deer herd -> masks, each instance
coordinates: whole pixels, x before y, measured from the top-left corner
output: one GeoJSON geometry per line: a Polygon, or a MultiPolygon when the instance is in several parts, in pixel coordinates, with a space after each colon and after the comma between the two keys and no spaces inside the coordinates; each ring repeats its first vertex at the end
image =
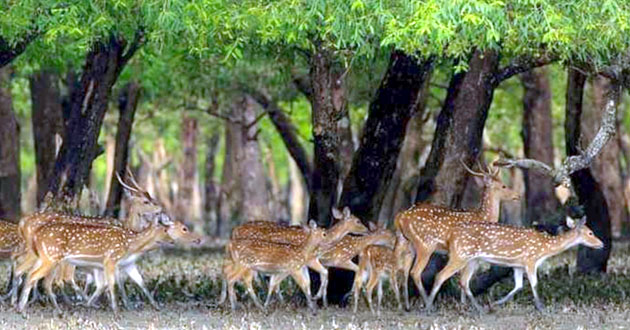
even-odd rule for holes
{"type": "MultiPolygon", "coordinates": [[[[511,226],[498,223],[501,200],[520,200],[520,195],[505,185],[499,177],[500,168],[494,164],[477,172],[462,164],[471,175],[478,177],[483,184],[483,192],[479,209],[458,210],[421,202],[398,214],[393,221],[395,231],[370,223],[367,227],[345,207],[342,211],[333,208],[334,225],[328,229],[319,228],[313,221],[301,226],[286,226],[270,221],[257,220],[244,223],[234,228],[226,246],[222,272],[222,287],[219,305],[229,299],[232,310],[238,307],[235,284],[242,283],[255,305],[262,309],[267,307],[275,293],[280,301],[284,300],[279,285],[290,276],[304,294],[309,307],[313,309],[318,298],[326,306],[330,266],[354,272],[351,294],[355,312],[363,287],[368,306],[373,313],[373,290],[377,288],[377,309],[380,310],[383,293],[383,281],[388,279],[400,310],[403,306],[400,290],[401,283],[405,309],[409,310],[409,277],[413,280],[427,310],[431,309],[436,296],[444,282],[460,271],[461,302],[469,299],[477,310],[484,311],[473,295],[468,283],[482,262],[513,268],[515,286],[506,296],[491,305],[499,305],[511,299],[523,287],[523,275],[526,274],[532,290],[536,309],[542,310],[543,306],[536,290],[538,268],[544,260],[579,244],[594,248],[602,248],[603,244],[583,222],[567,219],[568,230],[554,236],[531,228],[511,226]],[[421,275],[434,252],[448,254],[448,263],[436,276],[430,292],[425,291],[421,275]],[[259,281],[259,275],[269,276],[266,300],[261,304],[253,283],[259,281]],[[310,269],[318,274],[320,284],[315,295],[311,291],[310,269]]],[[[126,276],[136,283],[153,307],[158,308],[154,298],[145,286],[136,262],[146,252],[157,248],[162,244],[183,243],[200,244],[202,237],[189,231],[182,222],[171,219],[162,206],[140,187],[128,170],[128,183],[117,177],[125,190],[129,206],[124,219],[88,217],[45,210],[22,217],[18,224],[0,221],[0,257],[9,260],[12,266],[8,292],[1,299],[10,301],[23,313],[29,302],[40,294],[30,294],[41,279],[46,294],[56,311],[60,311],[53,287],[69,284],[85,306],[93,306],[106,289],[114,313],[118,312],[116,290],[118,286],[123,305],[128,309],[130,304],[123,285],[126,276]],[[74,279],[77,268],[86,273],[85,287],[81,288],[74,279]]],[[[61,292],[65,301],[70,299],[61,292]]]]}

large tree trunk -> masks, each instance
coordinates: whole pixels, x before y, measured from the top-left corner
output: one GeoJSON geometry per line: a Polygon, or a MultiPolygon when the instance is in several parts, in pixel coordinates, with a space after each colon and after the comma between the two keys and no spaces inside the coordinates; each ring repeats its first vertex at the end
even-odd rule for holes
{"type": "Polygon", "coordinates": [[[120,211],[120,204],[123,192],[122,188],[116,176],[117,173],[120,177],[124,179],[129,157],[129,142],[133,125],[134,118],[138,102],[141,92],[141,86],[136,82],[131,82],[124,87],[118,101],[119,116],[117,126],[112,176],[110,180],[109,190],[105,213],[106,215],[117,217],[120,211]]]}
{"type": "Polygon", "coordinates": [[[309,219],[315,219],[320,226],[327,227],[331,225],[331,208],[335,205],[337,198],[337,187],[340,176],[340,166],[339,162],[340,140],[338,132],[338,122],[341,118],[343,109],[337,107],[344,103],[336,100],[338,90],[343,88],[343,79],[341,74],[335,70],[332,55],[329,51],[320,47],[310,58],[310,78],[312,86],[312,94],[311,98],[312,108],[312,121],[314,144],[314,169],[312,177],[312,185],[310,193],[309,219]]]}
{"type": "Polygon", "coordinates": [[[198,181],[197,160],[197,149],[198,123],[196,118],[192,117],[187,113],[182,113],[181,132],[182,159],[179,165],[177,202],[176,211],[177,217],[183,221],[191,223],[198,232],[202,229],[203,225],[200,221],[199,213],[200,209],[196,202],[195,194],[198,181]]]}
{"type": "Polygon", "coordinates": [[[55,196],[57,200],[65,201],[72,200],[78,195],[88,179],[93,160],[99,155],[98,138],[112,88],[124,66],[137,49],[140,39],[136,40],[125,54],[126,40],[113,36],[108,39],[96,42],[86,56],[86,61],[78,85],[72,89],[70,103],[68,108],[66,134],[55,164],[54,172],[49,185],[49,189],[55,196]]]}
{"type": "Polygon", "coordinates": [[[29,80],[30,82],[32,109],[32,126],[35,154],[37,185],[36,202],[38,207],[41,204],[48,189],[50,178],[53,173],[54,166],[56,158],[57,146],[55,134],[57,134],[61,137],[65,135],[63,124],[61,102],[61,97],[57,78],[54,74],[45,71],[41,71],[32,75],[29,80]]]}
{"type": "MultiPolygon", "coordinates": [[[[611,230],[614,237],[620,237],[621,233],[622,225],[627,222],[628,216],[625,206],[623,187],[623,182],[620,164],[621,151],[619,139],[612,139],[605,146],[598,157],[594,159],[590,169],[595,179],[600,185],[606,199],[611,223],[611,230]]],[[[605,95],[610,88],[610,80],[601,76],[593,78],[591,85],[591,92],[592,100],[587,107],[583,111],[581,124],[583,141],[591,141],[599,128],[607,99],[605,95]]],[[[620,126],[618,116],[616,126],[620,126]]]]}
{"type": "Polygon", "coordinates": [[[220,188],[214,178],[216,155],[219,149],[220,132],[214,129],[210,134],[206,141],[206,151],[204,165],[205,172],[204,193],[204,215],[206,224],[206,228],[210,228],[210,224],[216,221],[218,214],[218,201],[220,188]]]}
{"type": "Polygon", "coordinates": [[[380,209],[391,178],[394,172],[409,120],[416,112],[420,93],[425,83],[429,79],[432,66],[432,59],[422,60],[396,51],[391,54],[389,66],[370,106],[367,120],[364,126],[360,146],[354,158],[350,172],[345,181],[343,193],[341,197],[340,205],[349,206],[352,212],[366,223],[377,221],[380,209]]]}
{"type": "Polygon", "coordinates": [[[469,71],[455,74],[451,80],[443,108],[438,117],[431,151],[427,162],[420,175],[420,181],[416,199],[419,202],[431,199],[434,203],[454,207],[460,207],[468,176],[466,171],[461,162],[471,165],[478,158],[482,147],[482,135],[489,108],[492,101],[494,90],[493,78],[497,70],[499,59],[495,52],[489,51],[484,53],[476,51],[469,62],[469,71]]]}
{"type": "Polygon", "coordinates": [[[245,220],[271,220],[271,216],[269,208],[269,199],[265,172],[262,161],[260,146],[257,138],[258,132],[256,104],[249,96],[243,96],[236,106],[240,108],[242,118],[240,126],[241,132],[241,140],[243,144],[241,157],[238,162],[238,166],[242,193],[242,199],[245,206],[243,209],[243,215],[245,220]]]}
{"type": "MultiPolygon", "coordinates": [[[[551,106],[551,91],[545,67],[524,72],[520,77],[524,88],[523,103],[523,128],[522,133],[525,157],[539,160],[547,164],[554,164],[554,157],[551,106]]],[[[531,225],[533,220],[543,223],[557,212],[559,204],[555,196],[555,186],[550,177],[534,170],[524,170],[526,212],[523,225],[531,225]]]]}
{"type": "MultiPolygon", "coordinates": [[[[578,250],[577,268],[580,273],[597,272],[605,272],[612,245],[610,221],[606,199],[599,185],[594,178],[590,169],[584,169],[571,174],[571,181],[579,200],[580,204],[584,206],[584,210],[587,217],[587,225],[604,244],[604,248],[597,250],[581,246],[578,250]]],[[[583,94],[586,76],[574,69],[569,69],[567,80],[566,109],[565,135],[567,152],[567,156],[576,155],[580,153],[581,121],[583,98],[583,94]]]]}
{"type": "Polygon", "coordinates": [[[19,156],[19,126],[12,105],[12,99],[10,87],[10,67],[0,68],[0,142],[0,183],[0,219],[10,220],[15,222],[19,218],[21,211],[21,200],[19,156]]]}
{"type": "MultiPolygon", "coordinates": [[[[221,178],[221,185],[217,216],[217,223],[215,229],[215,236],[221,236],[224,230],[224,225],[231,220],[238,220],[240,217],[241,206],[243,202],[240,187],[240,182],[241,176],[238,169],[242,151],[242,136],[240,126],[236,123],[232,121],[226,121],[224,131],[225,139],[223,168],[221,178]]],[[[237,107],[231,107],[231,118],[235,119],[239,113],[237,107]]]]}

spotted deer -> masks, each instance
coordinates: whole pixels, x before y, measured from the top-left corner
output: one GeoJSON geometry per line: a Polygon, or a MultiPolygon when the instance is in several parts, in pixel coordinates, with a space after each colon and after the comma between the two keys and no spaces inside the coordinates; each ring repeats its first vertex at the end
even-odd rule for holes
{"type": "MultiPolygon", "coordinates": [[[[368,230],[361,222],[358,218],[352,215],[349,208],[345,207],[342,212],[335,208],[332,209],[333,217],[338,220],[332,227],[327,230],[327,237],[312,258],[306,265],[320,275],[321,284],[317,293],[314,298],[317,299],[324,296],[328,281],[328,270],[320,263],[319,258],[322,252],[331,247],[349,233],[358,234],[365,234],[368,230]]],[[[304,226],[284,226],[268,221],[252,221],[236,227],[232,232],[231,237],[231,241],[242,239],[253,239],[282,244],[288,244],[296,246],[300,246],[304,244],[308,236],[304,226]]],[[[219,303],[222,304],[226,298],[226,283],[224,282],[219,303]]],[[[231,266],[231,261],[227,258],[224,262],[224,274],[231,266]]],[[[271,284],[280,283],[282,279],[272,277],[271,284]]],[[[267,305],[272,294],[269,294],[265,303],[267,305]]],[[[226,256],[231,255],[228,249],[226,256]]],[[[324,305],[327,301],[324,297],[324,305]]],[[[255,273],[251,276],[255,278],[255,273]]]]}
{"type": "Polygon", "coordinates": [[[364,249],[359,255],[359,269],[355,274],[353,293],[354,302],[353,309],[356,314],[358,301],[362,286],[367,277],[366,291],[366,295],[369,308],[374,313],[372,301],[373,293],[373,289],[377,286],[377,307],[380,311],[382,296],[382,284],[383,278],[388,277],[390,282],[390,286],[394,293],[398,304],[398,308],[402,310],[402,304],[400,296],[398,281],[398,274],[403,273],[403,288],[405,296],[405,308],[409,309],[408,289],[407,285],[408,273],[413,261],[413,254],[407,241],[399,232],[396,237],[396,242],[393,250],[389,247],[380,245],[371,245],[364,249]]]}
{"type": "MultiPolygon", "coordinates": [[[[312,259],[320,245],[327,238],[327,232],[317,227],[312,220],[309,225],[303,229],[308,235],[306,241],[299,247],[294,245],[270,242],[256,239],[245,239],[231,240],[228,244],[227,250],[230,254],[231,265],[225,275],[225,279],[232,309],[236,309],[236,296],[234,290],[234,283],[242,279],[251,298],[260,309],[264,309],[254,291],[252,283],[254,274],[258,272],[272,275],[282,279],[288,276],[292,277],[306,296],[309,308],[314,308],[310,288],[310,281],[307,270],[307,263],[312,259]]],[[[270,292],[274,291],[271,283],[270,283],[270,292]]]]}
{"type": "Polygon", "coordinates": [[[8,283],[8,289],[6,294],[0,297],[0,300],[4,301],[11,296],[16,289],[15,282],[13,279],[13,273],[16,267],[17,259],[23,248],[23,241],[17,230],[17,224],[2,220],[0,220],[0,259],[6,260],[10,260],[10,279],[8,283]]]}
{"type": "Polygon", "coordinates": [[[466,295],[480,312],[485,311],[474,297],[469,286],[469,281],[474,274],[480,261],[484,261],[497,265],[514,268],[514,275],[515,287],[504,297],[497,301],[492,305],[499,305],[508,301],[522,288],[523,274],[527,275],[533,293],[535,306],[538,310],[542,311],[544,306],[540,299],[536,290],[537,282],[537,269],[547,258],[561,253],[570,248],[581,244],[589,247],[598,249],[603,248],[603,244],[585,224],[585,217],[576,224],[572,221],[566,222],[571,229],[556,236],[530,228],[517,227],[501,224],[473,222],[457,224],[451,231],[448,241],[449,250],[449,259],[447,264],[437,275],[426,307],[430,309],[441,286],[446,280],[459,271],[463,269],[460,279],[460,285],[466,295]]]}
{"type": "MultiPolygon", "coordinates": [[[[114,289],[117,269],[126,270],[127,266],[134,265],[137,259],[146,251],[160,242],[177,240],[200,243],[201,238],[197,235],[192,233],[181,222],[173,221],[163,215],[157,222],[140,232],[116,226],[109,226],[74,223],[48,223],[37,230],[33,238],[33,247],[38,257],[36,264],[28,273],[17,310],[23,313],[31,289],[38,280],[45,277],[58,266],[60,262],[64,261],[76,266],[101,269],[104,276],[104,282],[107,286],[112,308],[116,314],[118,311],[114,289]]],[[[93,293],[88,301],[89,305],[102,291],[97,282],[97,291],[93,293]]],[[[59,307],[56,301],[54,292],[48,292],[55,307],[59,312],[59,307]]]]}
{"type": "Polygon", "coordinates": [[[458,223],[474,221],[478,221],[494,223],[498,222],[500,209],[500,202],[504,200],[520,200],[520,194],[506,186],[498,176],[500,168],[491,164],[492,170],[488,168],[481,172],[476,172],[470,169],[462,161],[462,164],[471,175],[482,178],[484,188],[482,196],[481,205],[478,209],[465,211],[455,210],[442,206],[420,203],[398,214],[395,218],[395,226],[412,245],[416,258],[410,273],[425,303],[428,297],[421,280],[421,275],[432,254],[437,251],[446,252],[448,247],[445,243],[450,234],[451,229],[458,223]]]}
{"type": "MultiPolygon", "coordinates": [[[[24,242],[24,255],[20,257],[20,261],[13,275],[15,279],[18,279],[33,267],[37,259],[33,246],[32,238],[34,233],[41,227],[47,224],[53,223],[83,224],[109,226],[111,225],[122,226],[135,231],[139,231],[147,227],[151,221],[155,221],[159,216],[167,216],[164,209],[159,202],[152,198],[148,192],[140,187],[129,169],[127,169],[127,176],[131,182],[127,183],[116,173],[117,179],[123,187],[130,204],[130,206],[127,218],[122,221],[112,218],[106,218],[67,214],[51,211],[43,211],[24,216],[20,220],[18,227],[18,231],[24,242]]],[[[74,273],[71,267],[56,273],[64,275],[57,283],[66,282],[74,283],[74,273]]],[[[127,305],[126,293],[122,292],[123,302],[127,305]]],[[[18,295],[14,295],[11,301],[15,304],[18,295]]],[[[50,278],[47,282],[51,286],[54,280],[50,278]]]]}

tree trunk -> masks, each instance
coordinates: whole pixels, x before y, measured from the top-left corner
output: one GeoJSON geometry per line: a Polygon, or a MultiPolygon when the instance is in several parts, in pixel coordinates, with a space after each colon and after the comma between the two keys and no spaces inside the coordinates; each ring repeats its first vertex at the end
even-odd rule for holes
{"type": "Polygon", "coordinates": [[[117,179],[116,174],[123,178],[125,177],[125,171],[127,167],[129,156],[129,142],[133,125],[134,118],[138,102],[141,92],[141,86],[136,82],[131,82],[124,87],[118,100],[119,116],[117,126],[112,177],[111,176],[108,196],[105,213],[106,215],[117,217],[120,211],[120,204],[123,192],[122,187],[117,179]]]}
{"type": "Polygon", "coordinates": [[[436,128],[430,154],[426,164],[420,174],[420,181],[416,201],[420,202],[432,199],[434,203],[459,208],[466,185],[467,173],[461,162],[470,165],[479,157],[484,126],[493,97],[494,89],[493,79],[498,67],[499,59],[498,55],[491,51],[483,53],[476,51],[469,62],[469,71],[455,74],[451,80],[443,108],[437,119],[436,128]]]}
{"type": "MultiPolygon", "coordinates": [[[[596,250],[582,246],[578,248],[577,268],[580,273],[597,272],[605,272],[612,245],[610,221],[606,199],[599,185],[594,179],[590,169],[584,169],[571,174],[571,181],[579,200],[580,204],[584,206],[584,210],[587,217],[587,225],[604,244],[604,249],[596,250]]],[[[567,152],[567,156],[576,155],[580,152],[581,120],[584,88],[586,76],[574,69],[569,69],[567,80],[566,109],[565,135],[567,152]]]]}
{"type": "Polygon", "coordinates": [[[345,181],[340,205],[349,206],[352,212],[366,223],[377,221],[380,209],[395,168],[405,135],[407,124],[418,108],[417,105],[425,82],[429,80],[433,60],[421,60],[398,51],[391,54],[389,66],[370,106],[368,117],[364,126],[360,146],[354,158],[350,172],[345,181]]]}
{"type": "MultiPolygon", "coordinates": [[[[592,175],[600,185],[606,199],[611,223],[611,230],[614,237],[621,237],[622,224],[627,222],[628,216],[625,207],[625,203],[623,189],[623,182],[620,164],[621,151],[619,139],[611,139],[603,149],[598,157],[594,159],[591,168],[592,175]]],[[[607,100],[606,93],[610,88],[610,80],[604,77],[599,76],[593,78],[591,85],[591,101],[587,107],[583,111],[581,124],[583,141],[591,141],[599,128],[607,100]]],[[[619,127],[618,120],[618,116],[616,126],[619,127]]]]}
{"type": "Polygon", "coordinates": [[[128,52],[124,53],[126,42],[119,38],[112,36],[106,41],[98,41],[86,56],[86,60],[78,86],[72,89],[68,114],[66,134],[60,151],[55,164],[54,172],[49,185],[49,190],[55,195],[56,199],[65,202],[72,200],[77,196],[88,179],[93,160],[99,155],[99,148],[97,142],[105,113],[107,109],[109,97],[112,88],[124,66],[136,49],[135,45],[131,46],[128,52]]]}
{"type": "Polygon", "coordinates": [[[336,107],[346,102],[340,102],[334,98],[339,95],[336,91],[343,88],[343,78],[335,69],[329,51],[320,47],[311,57],[310,70],[310,77],[312,85],[312,94],[311,98],[312,108],[312,121],[314,144],[314,169],[312,179],[312,185],[310,193],[309,219],[315,219],[320,226],[327,227],[331,225],[331,208],[335,205],[337,198],[337,187],[340,174],[339,154],[340,148],[340,138],[338,132],[338,122],[341,118],[343,109],[336,107]]]}
{"type": "Polygon", "coordinates": [[[200,222],[194,201],[195,185],[197,185],[197,146],[198,126],[197,119],[185,112],[182,114],[181,129],[181,135],[180,139],[182,148],[182,159],[179,165],[177,202],[176,211],[177,217],[183,221],[190,222],[194,227],[195,231],[199,231],[203,226],[200,222]]]}
{"type": "Polygon", "coordinates": [[[206,224],[206,228],[209,228],[210,224],[216,220],[218,216],[218,211],[219,187],[216,181],[214,180],[215,164],[216,155],[219,149],[220,132],[214,129],[210,134],[206,141],[205,170],[204,195],[205,196],[204,205],[204,211],[206,224]]]}
{"type": "Polygon", "coordinates": [[[57,148],[55,135],[57,134],[62,138],[65,134],[63,124],[61,102],[61,97],[57,77],[52,73],[45,71],[39,71],[29,78],[31,92],[32,112],[32,125],[35,154],[37,185],[36,202],[39,207],[47,191],[51,176],[52,176],[56,157],[57,148]]]}
{"type": "MultiPolygon", "coordinates": [[[[240,128],[238,124],[231,121],[225,121],[225,133],[224,159],[221,185],[217,217],[217,224],[215,228],[215,236],[219,237],[222,233],[224,224],[228,221],[233,220],[239,220],[241,207],[243,202],[240,187],[239,161],[242,157],[242,137],[240,128]]],[[[238,113],[236,107],[231,107],[231,118],[235,119],[238,113]]]]}
{"type": "Polygon", "coordinates": [[[258,133],[257,116],[256,105],[250,97],[243,95],[237,104],[241,113],[242,118],[240,126],[241,132],[241,140],[243,144],[241,157],[238,162],[238,166],[242,193],[242,199],[245,207],[243,207],[243,216],[246,221],[255,220],[271,220],[271,216],[269,208],[269,199],[265,172],[262,161],[261,152],[257,137],[258,133]]]}
{"type": "MultiPolygon", "coordinates": [[[[524,72],[520,77],[524,88],[523,105],[523,128],[522,133],[525,157],[539,160],[547,164],[554,164],[554,158],[551,107],[551,91],[545,67],[524,72]]],[[[524,170],[526,212],[523,225],[530,226],[534,220],[543,223],[557,212],[559,204],[555,196],[555,187],[551,177],[533,170],[524,170]]]]}
{"type": "Polygon", "coordinates": [[[290,215],[290,225],[297,225],[305,223],[306,211],[307,213],[306,206],[308,198],[308,194],[307,193],[308,189],[303,181],[300,177],[300,172],[293,158],[288,160],[289,172],[289,185],[288,204],[290,215]]]}
{"type": "Polygon", "coordinates": [[[0,219],[9,220],[15,222],[19,219],[21,211],[21,195],[20,182],[21,178],[19,156],[19,125],[12,106],[12,99],[10,87],[10,67],[0,68],[0,142],[0,179],[0,219]]]}

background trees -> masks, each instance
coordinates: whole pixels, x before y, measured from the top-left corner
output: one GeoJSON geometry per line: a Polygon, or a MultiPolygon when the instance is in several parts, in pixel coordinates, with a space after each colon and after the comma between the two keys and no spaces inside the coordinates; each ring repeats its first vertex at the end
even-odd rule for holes
{"type": "MultiPolygon", "coordinates": [[[[623,147],[629,123],[622,86],[627,88],[630,5],[624,1],[369,1],[239,1],[205,0],[160,2],[121,0],[98,3],[32,0],[0,4],[1,117],[0,130],[3,137],[0,168],[0,204],[6,218],[34,210],[49,190],[60,200],[76,199],[85,185],[94,192],[91,200],[100,200],[101,211],[114,216],[123,209],[116,175],[129,165],[143,185],[176,215],[217,236],[224,236],[234,224],[256,218],[298,223],[310,218],[329,226],[331,206],[348,206],[365,222],[390,221],[397,212],[418,200],[465,208],[477,205],[478,189],[460,164],[460,159],[470,166],[499,155],[516,168],[503,174],[526,195],[522,205],[512,205],[502,218],[513,223],[550,223],[562,218],[565,210],[553,190],[570,175],[574,194],[600,238],[622,235],[627,223],[627,200],[619,196],[627,184],[629,158],[623,147]],[[592,141],[607,142],[611,136],[595,137],[614,100],[614,126],[617,136],[603,148],[603,158],[586,169],[600,149],[588,147],[592,141]],[[524,157],[542,162],[516,161],[524,157]]],[[[607,254],[580,253],[580,271],[605,270],[607,254]]]]}

